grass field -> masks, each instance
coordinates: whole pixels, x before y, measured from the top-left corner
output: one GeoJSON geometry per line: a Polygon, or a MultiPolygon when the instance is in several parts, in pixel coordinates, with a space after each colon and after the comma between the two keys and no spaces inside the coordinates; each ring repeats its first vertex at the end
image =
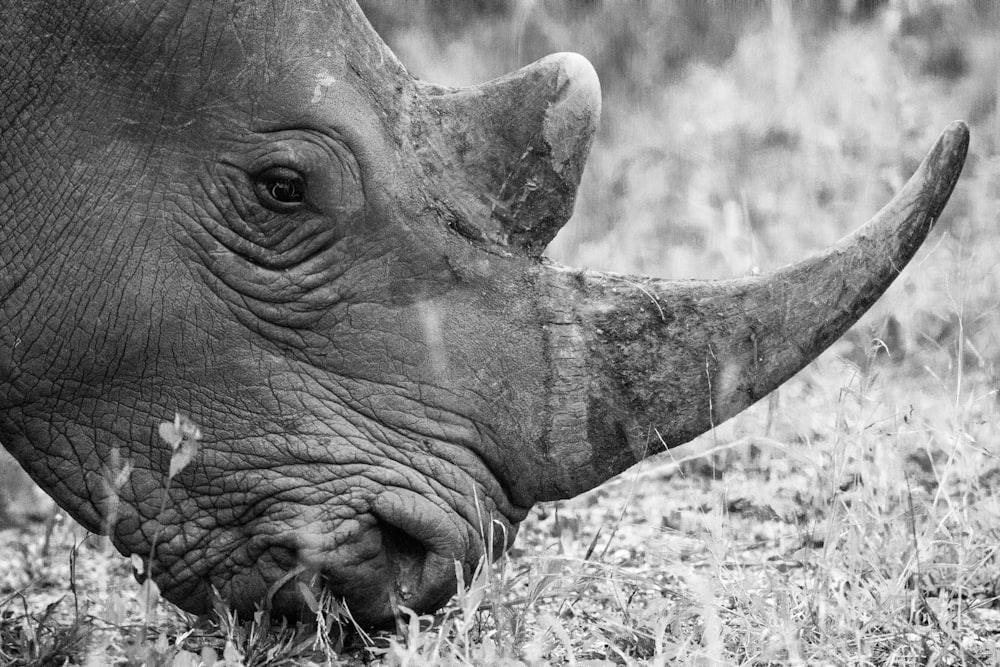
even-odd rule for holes
{"type": "Polygon", "coordinates": [[[1000,663],[1000,209],[1000,6],[919,2],[794,4],[522,2],[368,4],[374,22],[415,76],[461,86],[491,78],[553,51],[576,50],[592,60],[604,84],[604,115],[573,218],[549,250],[553,260],[582,267],[672,277],[720,278],[767,271],[816,251],[867,220],[900,187],[949,120],[964,118],[973,131],[969,160],[951,202],[928,243],[886,296],[844,339],[769,398],[695,442],[644,463],[587,495],[537,507],[522,526],[514,551],[465,584],[445,614],[403,622],[395,633],[363,634],[319,609],[329,632],[237,624],[225,612],[195,620],[164,604],[149,613],[126,559],[49,507],[12,471],[0,479],[0,665],[250,665],[383,663],[392,665],[689,664],[975,665],[1000,663]]]}

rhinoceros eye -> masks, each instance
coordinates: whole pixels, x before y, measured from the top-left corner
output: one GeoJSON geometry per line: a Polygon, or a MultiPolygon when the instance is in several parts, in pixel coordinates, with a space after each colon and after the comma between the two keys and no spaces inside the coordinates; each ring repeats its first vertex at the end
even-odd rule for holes
{"type": "Polygon", "coordinates": [[[286,167],[276,167],[265,170],[254,177],[254,187],[258,198],[261,204],[268,208],[278,212],[289,212],[295,210],[305,202],[306,192],[305,181],[299,173],[286,167]]]}

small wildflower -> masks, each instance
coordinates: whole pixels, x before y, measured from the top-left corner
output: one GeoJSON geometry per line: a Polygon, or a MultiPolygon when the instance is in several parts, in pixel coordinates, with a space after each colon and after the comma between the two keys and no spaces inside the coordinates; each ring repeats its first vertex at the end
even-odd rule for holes
{"type": "Polygon", "coordinates": [[[173,451],[171,458],[168,478],[172,479],[183,469],[188,465],[197,453],[198,447],[198,441],[203,437],[199,427],[186,416],[176,413],[173,422],[162,422],[159,426],[159,436],[170,445],[173,451]]]}

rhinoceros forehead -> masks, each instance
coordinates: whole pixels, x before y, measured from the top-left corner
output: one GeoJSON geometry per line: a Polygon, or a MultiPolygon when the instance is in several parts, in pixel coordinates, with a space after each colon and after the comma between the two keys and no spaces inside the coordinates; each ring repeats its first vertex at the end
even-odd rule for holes
{"type": "Polygon", "coordinates": [[[100,4],[85,13],[53,2],[51,9],[42,3],[13,29],[23,35],[35,35],[36,48],[54,59],[53,50],[64,50],[72,68],[61,71],[60,90],[101,91],[108,104],[120,99],[128,119],[173,125],[185,116],[203,117],[214,109],[246,108],[267,118],[318,104],[335,102],[349,88],[369,101],[365,106],[390,114],[399,107],[400,91],[413,84],[411,77],[365,21],[359,9],[328,0],[262,1],[224,1],[195,3],[164,2],[100,4]]]}

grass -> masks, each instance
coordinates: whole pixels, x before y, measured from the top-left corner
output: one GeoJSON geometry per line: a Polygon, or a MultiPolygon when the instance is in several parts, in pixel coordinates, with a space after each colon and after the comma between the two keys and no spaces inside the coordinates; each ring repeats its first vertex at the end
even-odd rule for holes
{"type": "Polygon", "coordinates": [[[317,600],[317,620],[331,632],[236,623],[224,609],[198,620],[165,605],[147,614],[129,563],[57,513],[0,525],[0,665],[77,665],[518,664],[997,664],[1000,627],[999,495],[1000,279],[995,258],[1000,206],[1000,119],[996,114],[999,16],[992,4],[890,3],[866,19],[864,4],[817,14],[786,4],[647,3],[639,6],[523,2],[460,12],[426,1],[375,11],[375,19],[403,60],[420,77],[456,85],[487,79],[554,50],[580,50],[595,63],[605,87],[605,114],[573,220],[555,241],[549,255],[567,264],[664,276],[716,278],[768,270],[820,248],[867,219],[898,188],[947,121],[963,117],[973,127],[970,160],[944,217],[925,250],[856,329],[771,397],[691,444],[643,464],[589,494],[534,509],[509,556],[475,573],[443,615],[407,617],[396,631],[372,635],[353,630],[331,601],[317,600]]]}

